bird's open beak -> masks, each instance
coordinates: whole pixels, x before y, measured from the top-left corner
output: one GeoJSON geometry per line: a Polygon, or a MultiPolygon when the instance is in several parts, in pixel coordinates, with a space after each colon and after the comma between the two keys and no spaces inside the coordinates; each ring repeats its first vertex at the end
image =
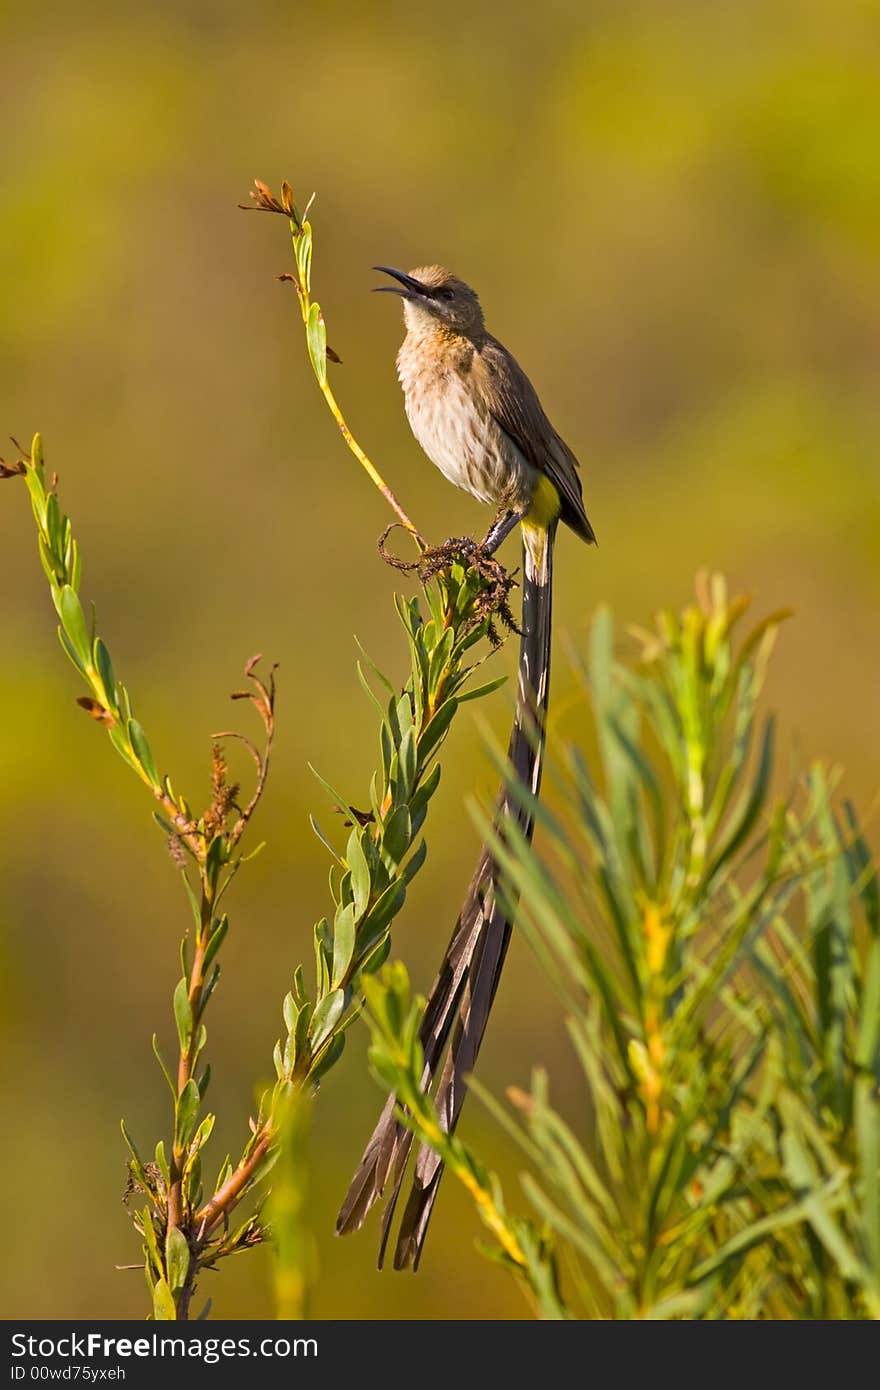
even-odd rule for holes
{"type": "Polygon", "coordinates": [[[374,287],[374,292],[393,292],[409,299],[423,299],[429,297],[429,291],[427,287],[415,278],[394,268],[385,266],[374,266],[373,269],[389,275],[398,281],[400,286],[388,286],[374,287]]]}

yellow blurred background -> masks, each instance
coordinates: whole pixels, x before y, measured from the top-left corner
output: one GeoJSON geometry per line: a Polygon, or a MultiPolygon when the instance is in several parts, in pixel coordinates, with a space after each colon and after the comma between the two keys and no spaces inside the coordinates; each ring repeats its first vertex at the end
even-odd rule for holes
{"type": "MultiPolygon", "coordinates": [[[[39,428],[85,553],[84,587],[160,763],[195,802],[206,787],[209,733],[232,719],[226,697],[255,650],[281,662],[277,758],[255,832],[269,847],[234,886],[223,979],[208,1016],[216,1129],[210,1167],[241,1145],[256,1080],[268,1076],[283,994],[326,905],[326,853],[308,830],[308,811],[336,830],[307,759],[363,802],[374,757],[374,718],[355,681],[353,632],[399,678],[404,650],[390,601],[401,581],[375,555],[387,511],[343,447],[309,373],[292,291],[272,279],[291,264],[284,222],[236,211],[254,177],[291,180],[300,203],[316,189],[314,289],[343,362],[332,378],[351,425],[431,538],[482,529],[487,517],[429,466],[409,436],[392,364],[401,333],[397,301],[370,297],[373,264],[447,263],[479,288],[489,323],[530,372],[553,419],[580,456],[598,552],[561,538],[555,724],[564,735],[571,686],[562,643],[580,639],[597,602],[634,622],[687,597],[698,566],[720,567],[767,608],[793,604],[769,688],[794,760],[818,754],[847,766],[847,788],[866,811],[880,784],[878,362],[880,203],[880,11],[874,0],[547,0],[542,4],[450,0],[442,6],[356,3],[31,3],[3,0],[3,152],[0,167],[0,428],[26,441],[39,428]]],[[[139,1253],[124,1211],[120,1114],[146,1149],[168,1128],[167,1095],[149,1049],[154,1027],[169,1050],[177,942],[188,912],[143,791],[73,700],[80,690],[58,647],[22,485],[0,488],[0,968],[4,1141],[2,1311],[8,1317],[142,1316],[143,1277],[114,1271],[139,1253]]],[[[475,1252],[479,1226],[465,1198],[447,1181],[418,1278],[375,1272],[376,1227],[343,1243],[332,1236],[332,1218],[380,1103],[358,1029],[317,1103],[313,1219],[321,1260],[317,1317],[523,1317],[527,1310],[507,1277],[475,1252]]],[[[420,986],[429,985],[477,848],[460,797],[492,786],[471,706],[446,747],[444,781],[429,823],[430,855],[394,938],[420,986]]],[[[480,1068],[496,1095],[544,1062],[563,1110],[578,1090],[553,998],[516,940],[480,1068]]],[[[271,1313],[270,1256],[258,1250],[203,1278],[217,1316],[248,1318],[271,1313]]],[[[472,1101],[462,1127],[517,1201],[518,1156],[472,1101]]],[[[500,734],[509,708],[503,691],[483,710],[500,734]]]]}

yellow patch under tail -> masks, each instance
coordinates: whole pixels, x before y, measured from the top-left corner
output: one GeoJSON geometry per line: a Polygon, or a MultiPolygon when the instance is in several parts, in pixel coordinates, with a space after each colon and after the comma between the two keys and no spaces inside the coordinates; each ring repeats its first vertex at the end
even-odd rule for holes
{"type": "Polygon", "coordinates": [[[561,502],[558,490],[549,478],[540,474],[529,510],[522,523],[523,540],[526,552],[533,565],[533,576],[538,583],[546,582],[548,567],[548,555],[549,533],[554,527],[561,513],[561,502]]]}

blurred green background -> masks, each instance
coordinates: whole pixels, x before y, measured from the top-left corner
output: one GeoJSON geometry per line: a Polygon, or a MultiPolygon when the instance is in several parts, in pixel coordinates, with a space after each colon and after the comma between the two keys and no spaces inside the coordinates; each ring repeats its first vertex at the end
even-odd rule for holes
{"type": "MultiPolygon", "coordinates": [[[[395,3],[33,3],[5,0],[1,19],[4,148],[0,170],[0,426],[25,441],[39,427],[86,554],[85,588],[160,761],[195,801],[206,787],[208,734],[231,719],[226,695],[256,649],[280,661],[280,727],[274,771],[256,831],[269,847],[235,886],[223,982],[209,1018],[215,1163],[240,1145],[256,1079],[268,1074],[281,998],[326,901],[326,855],[307,827],[308,810],[333,823],[306,759],[359,796],[373,762],[374,718],[355,681],[353,633],[398,676],[402,651],[390,598],[400,579],[378,561],[374,544],[388,514],[345,450],[310,376],[292,292],[271,278],[291,264],[284,223],[236,211],[254,176],[317,194],[315,288],[343,363],[332,378],[352,426],[433,539],[484,527],[487,517],[429,466],[409,436],[392,364],[401,333],[397,303],[369,297],[372,264],[448,263],[480,289],[490,327],[516,351],[579,456],[599,551],[560,541],[555,727],[575,727],[562,641],[579,639],[597,602],[636,622],[688,595],[697,566],[721,567],[766,608],[793,604],[770,688],[788,746],[847,765],[847,787],[867,813],[880,785],[877,326],[880,321],[880,12],[874,0],[706,0],[395,3]]],[[[167,1129],[166,1094],[149,1050],[154,1027],[168,1044],[177,939],[187,911],[144,793],[73,699],[80,691],[56,641],[22,486],[0,489],[0,958],[4,1141],[2,1305],[4,1317],[142,1316],[143,1278],[113,1268],[138,1256],[124,1212],[120,1113],[145,1145],[167,1129]]],[[[322,1267],[314,1311],[319,1317],[523,1317],[526,1308],[506,1277],[474,1252],[477,1219],[448,1182],[418,1278],[375,1273],[376,1227],[345,1243],[332,1237],[332,1218],[380,1103],[357,1031],[316,1107],[314,1217],[322,1267]]],[[[475,717],[465,714],[448,747],[427,864],[395,938],[419,985],[428,986],[476,851],[461,795],[491,786],[475,717]]],[[[496,1093],[545,1062],[563,1110],[575,1084],[554,1001],[516,941],[480,1069],[496,1093]]],[[[250,1318],[271,1310],[270,1258],[259,1250],[204,1278],[217,1315],[250,1318]]],[[[518,1158],[472,1102],[463,1129],[514,1189],[518,1158]]],[[[501,734],[509,708],[501,692],[486,713],[501,734]]]]}

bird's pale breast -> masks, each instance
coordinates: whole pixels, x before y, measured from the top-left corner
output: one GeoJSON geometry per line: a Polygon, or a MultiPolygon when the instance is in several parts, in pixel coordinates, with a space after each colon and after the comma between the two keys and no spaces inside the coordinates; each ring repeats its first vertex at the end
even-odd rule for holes
{"type": "Polygon", "coordinates": [[[466,361],[442,361],[435,352],[423,350],[423,344],[409,345],[405,343],[398,357],[398,374],[404,391],[406,414],[416,439],[429,458],[451,482],[484,503],[513,507],[529,503],[536,483],[536,472],[510,438],[502,431],[482,398],[466,361]]]}

